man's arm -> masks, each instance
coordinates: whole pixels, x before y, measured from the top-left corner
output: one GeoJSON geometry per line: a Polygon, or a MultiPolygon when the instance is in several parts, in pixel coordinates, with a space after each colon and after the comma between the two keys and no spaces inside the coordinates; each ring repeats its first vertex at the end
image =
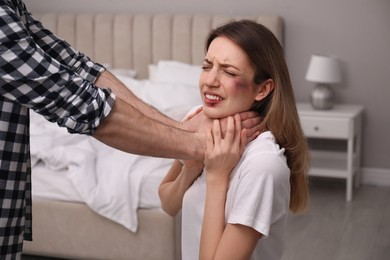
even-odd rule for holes
{"type": "Polygon", "coordinates": [[[191,133],[172,126],[168,126],[150,118],[128,103],[117,97],[115,104],[111,112],[103,121],[97,129],[93,136],[104,143],[115,148],[126,152],[157,157],[185,159],[198,160],[203,160],[205,148],[206,145],[203,133],[191,133]]]}

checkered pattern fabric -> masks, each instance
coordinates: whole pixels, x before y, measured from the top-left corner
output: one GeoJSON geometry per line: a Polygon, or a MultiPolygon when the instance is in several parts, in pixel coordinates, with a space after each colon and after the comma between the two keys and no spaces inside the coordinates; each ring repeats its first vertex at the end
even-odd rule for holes
{"type": "Polygon", "coordinates": [[[96,88],[92,83],[105,68],[101,65],[93,62],[87,57],[71,48],[69,44],[58,38],[36,21],[26,9],[21,0],[0,0],[0,259],[18,259],[22,250],[23,239],[32,240],[31,219],[31,175],[29,141],[29,109],[33,109],[48,120],[68,129],[72,133],[93,134],[100,123],[110,112],[113,106],[115,97],[109,91],[96,88]]]}

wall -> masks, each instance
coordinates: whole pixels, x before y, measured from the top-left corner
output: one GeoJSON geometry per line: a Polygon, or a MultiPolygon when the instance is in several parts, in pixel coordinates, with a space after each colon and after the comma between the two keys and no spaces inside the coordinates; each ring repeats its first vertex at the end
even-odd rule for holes
{"type": "Polygon", "coordinates": [[[236,15],[279,14],[285,19],[285,37],[286,57],[289,67],[296,95],[298,101],[308,102],[310,93],[313,88],[313,84],[305,81],[305,73],[311,55],[315,53],[336,55],[342,60],[344,76],[343,83],[335,87],[338,103],[355,104],[360,104],[365,107],[364,118],[363,154],[362,163],[363,167],[369,169],[379,169],[390,176],[390,104],[390,84],[388,78],[390,74],[390,0],[330,0],[326,1],[314,0],[249,0],[237,1],[215,0],[115,0],[25,0],[26,4],[32,12],[97,12],[101,11],[115,13],[127,12],[132,13],[193,13],[197,12],[236,15]]]}

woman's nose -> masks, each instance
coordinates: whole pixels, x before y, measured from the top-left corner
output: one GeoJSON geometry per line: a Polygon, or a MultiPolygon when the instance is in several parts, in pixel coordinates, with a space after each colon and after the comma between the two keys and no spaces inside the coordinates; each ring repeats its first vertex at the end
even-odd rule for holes
{"type": "Polygon", "coordinates": [[[214,67],[214,68],[207,72],[206,79],[206,84],[209,86],[218,86],[219,84],[219,74],[220,74],[218,69],[214,67]]]}

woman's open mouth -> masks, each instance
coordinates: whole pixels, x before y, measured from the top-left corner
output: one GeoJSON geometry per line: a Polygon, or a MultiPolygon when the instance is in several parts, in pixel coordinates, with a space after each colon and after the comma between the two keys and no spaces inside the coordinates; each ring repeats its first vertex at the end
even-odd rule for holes
{"type": "Polygon", "coordinates": [[[212,105],[217,103],[223,100],[223,98],[219,96],[212,94],[207,94],[207,92],[205,95],[205,99],[204,100],[206,104],[210,104],[212,105]]]}

